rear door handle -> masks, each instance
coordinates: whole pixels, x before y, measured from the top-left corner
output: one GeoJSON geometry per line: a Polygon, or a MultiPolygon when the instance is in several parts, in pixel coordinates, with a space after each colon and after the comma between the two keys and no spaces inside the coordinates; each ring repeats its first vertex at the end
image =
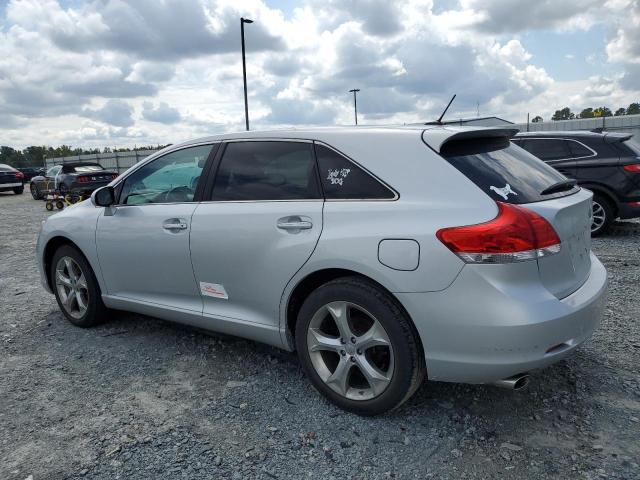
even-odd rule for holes
{"type": "Polygon", "coordinates": [[[313,227],[313,223],[311,221],[308,217],[290,216],[281,218],[277,222],[277,228],[284,230],[291,231],[296,231],[310,229],[313,227]]]}
{"type": "Polygon", "coordinates": [[[189,227],[188,226],[187,222],[183,219],[171,219],[166,221],[163,225],[163,229],[168,230],[185,230],[189,227]]]}

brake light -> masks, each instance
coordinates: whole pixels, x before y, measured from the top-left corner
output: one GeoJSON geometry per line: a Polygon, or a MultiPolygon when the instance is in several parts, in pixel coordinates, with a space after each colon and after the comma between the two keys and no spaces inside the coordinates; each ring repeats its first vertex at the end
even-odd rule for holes
{"type": "Polygon", "coordinates": [[[22,172],[16,172],[15,175],[16,178],[19,179],[23,179],[24,177],[24,173],[22,172]]]}
{"type": "Polygon", "coordinates": [[[78,176],[76,180],[79,183],[88,183],[90,179],[89,178],[88,176],[78,176]]]}
{"type": "Polygon", "coordinates": [[[640,173],[640,164],[629,164],[631,165],[627,165],[623,166],[623,169],[629,172],[634,173],[640,173]]]}
{"type": "Polygon", "coordinates": [[[466,263],[510,263],[535,259],[559,253],[561,246],[561,242],[556,232],[546,219],[531,210],[516,205],[497,202],[499,213],[494,219],[484,223],[474,225],[445,228],[438,231],[436,235],[439,240],[466,263]]]}
{"type": "Polygon", "coordinates": [[[111,176],[112,180],[117,178],[118,176],[118,174],[112,174],[111,176]]]}

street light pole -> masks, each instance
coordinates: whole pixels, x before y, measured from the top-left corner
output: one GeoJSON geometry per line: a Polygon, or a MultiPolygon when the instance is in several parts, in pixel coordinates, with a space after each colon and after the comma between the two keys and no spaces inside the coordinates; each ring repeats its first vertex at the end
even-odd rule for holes
{"type": "Polygon", "coordinates": [[[242,58],[243,73],[244,95],[245,117],[246,130],[248,131],[249,129],[248,103],[247,92],[246,64],[245,55],[245,48],[244,25],[246,23],[253,23],[253,20],[247,19],[241,17],[241,36],[242,58]]]}
{"type": "Polygon", "coordinates": [[[354,107],[355,123],[356,127],[358,125],[357,110],[357,92],[361,91],[359,90],[361,89],[352,89],[348,91],[351,92],[352,92],[354,97],[354,107]]]}

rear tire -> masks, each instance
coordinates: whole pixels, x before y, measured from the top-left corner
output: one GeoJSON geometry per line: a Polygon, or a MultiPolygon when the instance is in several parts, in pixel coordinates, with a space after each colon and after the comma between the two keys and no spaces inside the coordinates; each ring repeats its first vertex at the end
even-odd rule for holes
{"type": "Polygon", "coordinates": [[[614,208],[610,200],[602,195],[597,193],[594,193],[592,204],[593,220],[591,227],[591,233],[592,237],[596,237],[605,233],[606,233],[615,219],[614,208]]]}
{"type": "Polygon", "coordinates": [[[303,368],[314,387],[327,398],[341,408],[360,415],[369,416],[380,414],[396,408],[406,401],[418,388],[425,376],[426,370],[424,356],[417,334],[410,320],[392,297],[372,282],[356,277],[344,277],[332,281],[313,291],[304,302],[298,316],[295,335],[297,351],[303,368]]]}
{"type": "Polygon", "coordinates": [[[89,263],[80,251],[69,245],[63,245],[54,253],[49,274],[57,302],[65,317],[74,325],[85,328],[94,326],[106,320],[109,311],[102,301],[100,288],[89,263]]]}
{"type": "Polygon", "coordinates": [[[20,187],[18,187],[13,189],[13,192],[18,195],[23,194],[24,188],[24,186],[20,187]]]}

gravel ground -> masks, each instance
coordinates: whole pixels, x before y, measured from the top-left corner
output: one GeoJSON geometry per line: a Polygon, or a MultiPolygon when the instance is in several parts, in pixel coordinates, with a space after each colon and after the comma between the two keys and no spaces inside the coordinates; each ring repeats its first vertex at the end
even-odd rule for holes
{"type": "Polygon", "coordinates": [[[240,339],[206,335],[187,328],[132,314],[119,314],[106,324],[88,331],[71,326],[58,311],[54,298],[40,287],[33,253],[39,224],[48,215],[43,204],[26,195],[0,194],[0,479],[104,479],[147,478],[179,479],[258,478],[268,479],[487,478],[640,478],[640,328],[640,223],[619,223],[610,236],[595,240],[593,247],[610,273],[610,293],[605,319],[593,338],[570,359],[533,374],[529,388],[519,393],[490,387],[428,382],[403,408],[378,418],[362,418],[343,412],[322,399],[305,380],[295,355],[240,339]]]}

